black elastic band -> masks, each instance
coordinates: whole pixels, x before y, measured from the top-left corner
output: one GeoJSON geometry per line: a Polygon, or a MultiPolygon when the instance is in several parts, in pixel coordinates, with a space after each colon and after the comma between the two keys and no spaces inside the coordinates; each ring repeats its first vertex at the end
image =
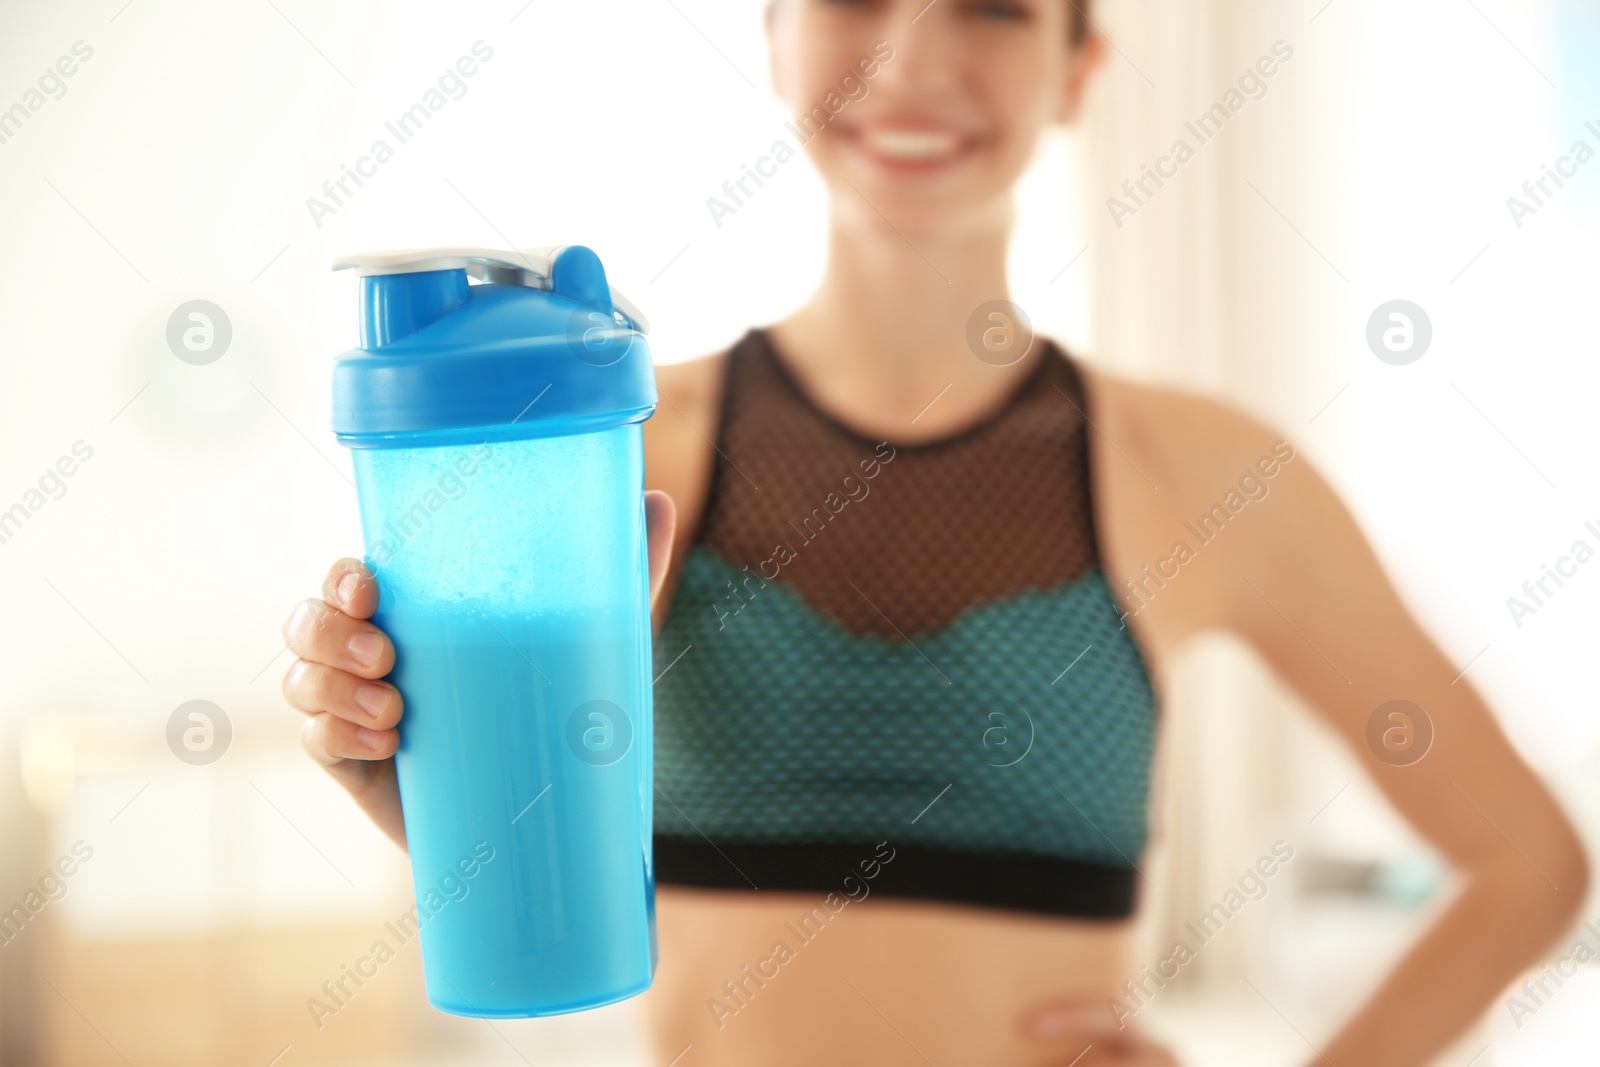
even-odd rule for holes
{"type": "Polygon", "coordinates": [[[863,881],[870,893],[1092,919],[1126,919],[1135,910],[1135,869],[1027,854],[986,854],[890,843],[894,857],[885,864],[880,857],[888,852],[874,843],[713,844],[704,838],[658,834],[654,836],[655,877],[659,883],[714,888],[838,892],[843,895],[863,881]],[[876,869],[877,876],[865,882],[863,871],[876,869]]]}

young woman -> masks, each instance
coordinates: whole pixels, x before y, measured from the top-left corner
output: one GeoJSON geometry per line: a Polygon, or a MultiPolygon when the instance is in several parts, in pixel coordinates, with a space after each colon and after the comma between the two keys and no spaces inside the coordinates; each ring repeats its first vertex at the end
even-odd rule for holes
{"type": "MultiPolygon", "coordinates": [[[[1361,760],[1396,807],[1464,876],[1460,894],[1346,1027],[1306,1061],[1365,1067],[1419,1064],[1450,1041],[1569,924],[1585,894],[1588,866],[1573,829],[1464,679],[1405,610],[1352,518],[1308,462],[1269,428],[1213,401],[1102,376],[1042,339],[998,359],[968,329],[1007,328],[984,306],[1004,298],[1013,186],[1048,126],[1069,120],[1104,50],[1079,0],[777,0],[767,11],[775,86],[798,117],[825,107],[806,149],[831,191],[829,267],[817,293],[793,315],[713,357],[659,369],[660,409],[646,427],[651,576],[658,628],[656,853],[661,967],[647,995],[660,1064],[1176,1064],[1107,1006],[1139,972],[1128,949],[1156,718],[1155,680],[1192,634],[1222,627],[1246,639],[1361,760]],[[1368,719],[1396,697],[1425,708],[1437,735],[1421,762],[1394,768],[1367,746],[1368,719]],[[833,113],[824,102],[871,60],[870,93],[833,113]],[[1221,504],[1264,485],[1272,492],[1241,510],[1221,504]],[[1203,515],[1216,525],[1199,540],[1187,526],[1203,515]]],[[[287,700],[306,714],[304,744],[390,836],[406,842],[393,766],[402,696],[384,679],[395,651],[369,620],[382,592],[359,560],[343,559],[288,621],[287,700]]]]}

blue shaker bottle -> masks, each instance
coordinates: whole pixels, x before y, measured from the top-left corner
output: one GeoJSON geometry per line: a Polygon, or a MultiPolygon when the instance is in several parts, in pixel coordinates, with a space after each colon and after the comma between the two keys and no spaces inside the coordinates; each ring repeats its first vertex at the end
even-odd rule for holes
{"type": "Polygon", "coordinates": [[[658,400],[642,315],[608,286],[599,257],[583,246],[519,252],[456,248],[364,254],[334,262],[360,275],[360,346],[337,357],[333,382],[333,429],[352,454],[368,564],[377,576],[380,602],[374,621],[394,639],[398,658],[390,678],[405,700],[396,764],[414,879],[417,908],[388,927],[402,941],[419,931],[429,1002],[443,1012],[476,1017],[528,1017],[577,1011],[624,999],[649,987],[656,964],[652,854],[652,687],[641,424],[658,400]]]}

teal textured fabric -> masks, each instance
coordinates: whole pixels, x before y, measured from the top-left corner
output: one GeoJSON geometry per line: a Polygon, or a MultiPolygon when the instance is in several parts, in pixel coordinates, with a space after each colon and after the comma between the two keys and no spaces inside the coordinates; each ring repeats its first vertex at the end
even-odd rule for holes
{"type": "Polygon", "coordinates": [[[883,840],[984,854],[1031,854],[1131,868],[1143,848],[1156,704],[1146,667],[1097,566],[1068,582],[971,605],[939,631],[904,639],[851,632],[807,603],[780,576],[764,583],[702,542],[687,555],[669,617],[656,641],[656,833],[725,842],[770,844],[883,840]]]}

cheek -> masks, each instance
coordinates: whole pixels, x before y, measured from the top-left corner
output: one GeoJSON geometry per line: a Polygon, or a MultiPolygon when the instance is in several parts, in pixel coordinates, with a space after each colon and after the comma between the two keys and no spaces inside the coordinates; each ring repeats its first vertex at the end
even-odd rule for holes
{"type": "Polygon", "coordinates": [[[991,113],[1017,151],[1030,156],[1039,138],[1065,117],[1065,88],[1070,71],[1066,57],[1061,54],[1044,54],[1042,50],[1030,48],[1008,57],[1004,75],[990,76],[985,87],[991,113]]]}
{"type": "Polygon", "coordinates": [[[992,155],[1010,165],[1023,166],[1031,158],[1036,144],[1056,115],[1055,96],[1047,86],[1044,72],[1035,68],[1012,70],[1009,76],[982,87],[982,93],[992,139],[992,155]]]}
{"type": "Polygon", "coordinates": [[[1000,123],[1027,134],[1032,133],[1047,125],[1058,114],[1066,71],[1060,59],[1040,54],[1038,48],[1012,49],[975,71],[974,85],[984,99],[991,115],[1000,123]]]}
{"type": "Polygon", "coordinates": [[[874,43],[882,37],[863,21],[853,25],[849,20],[831,19],[800,14],[783,31],[775,46],[773,60],[778,78],[777,89],[791,110],[799,114],[821,105],[828,93],[837,91],[841,80],[848,75],[860,78],[858,63],[871,56],[874,43]]]}

